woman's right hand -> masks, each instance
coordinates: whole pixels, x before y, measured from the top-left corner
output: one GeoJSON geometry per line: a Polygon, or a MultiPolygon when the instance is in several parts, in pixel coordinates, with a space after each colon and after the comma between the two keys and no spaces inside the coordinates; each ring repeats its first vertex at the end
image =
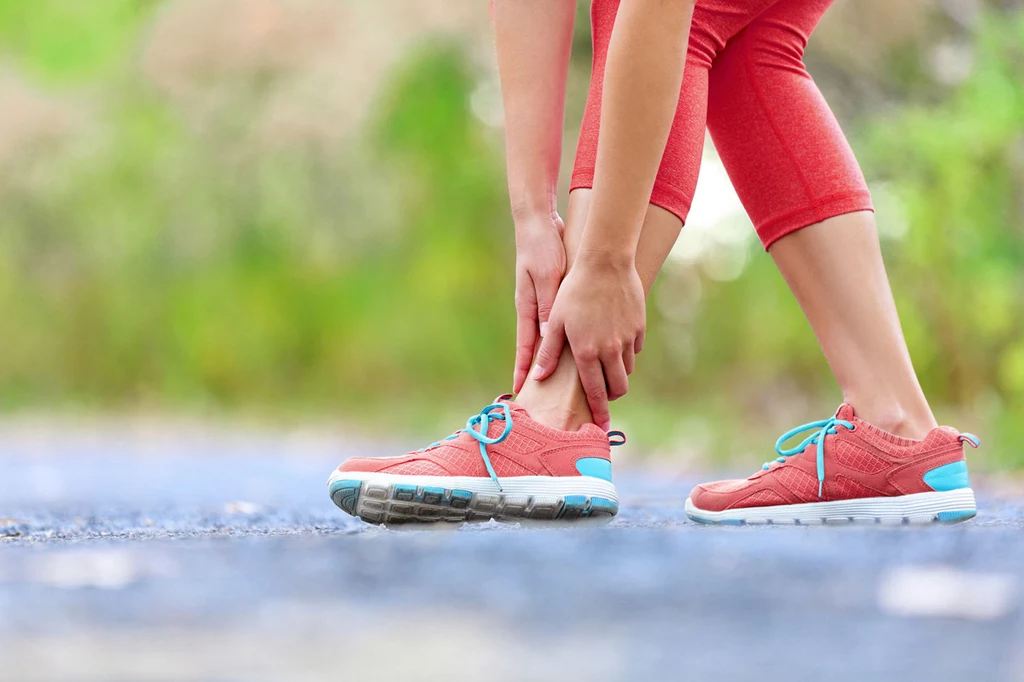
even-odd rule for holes
{"type": "Polygon", "coordinates": [[[520,393],[530,370],[540,337],[545,333],[550,313],[560,284],[565,273],[567,260],[563,241],[564,223],[556,211],[537,214],[514,214],[516,245],[516,279],[515,302],[517,313],[516,359],[514,372],[513,393],[520,393]]]}
{"type": "Polygon", "coordinates": [[[607,431],[610,427],[609,400],[616,400],[628,392],[628,376],[633,372],[635,355],[642,349],[646,325],[645,296],[643,284],[636,270],[633,257],[610,253],[578,251],[571,269],[561,284],[550,319],[548,332],[541,344],[532,377],[541,382],[557,368],[565,343],[569,345],[595,424],[607,431]]]}

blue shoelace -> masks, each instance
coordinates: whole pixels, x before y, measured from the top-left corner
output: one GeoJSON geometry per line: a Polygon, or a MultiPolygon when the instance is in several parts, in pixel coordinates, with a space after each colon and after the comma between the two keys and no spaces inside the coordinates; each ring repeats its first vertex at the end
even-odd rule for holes
{"type": "MultiPolygon", "coordinates": [[[[489,476],[495,483],[499,491],[503,491],[499,479],[494,470],[486,449],[487,445],[501,442],[509,435],[513,426],[511,411],[507,403],[493,403],[483,408],[481,412],[469,418],[464,429],[458,431],[444,438],[445,441],[456,439],[460,433],[466,433],[478,441],[481,456],[489,476]],[[499,421],[504,421],[505,425],[501,433],[493,439],[487,435],[491,421],[499,421]]],[[[433,442],[429,447],[436,447],[441,445],[441,441],[433,442]]]]}
{"type": "MultiPolygon", "coordinates": [[[[446,441],[457,439],[461,433],[465,432],[478,442],[481,456],[488,473],[500,492],[504,492],[495,472],[485,446],[501,442],[507,438],[513,427],[512,415],[508,403],[502,402],[489,404],[477,414],[468,419],[465,428],[455,432],[441,440],[446,441]],[[504,428],[500,434],[492,438],[487,435],[491,421],[504,421],[504,428]]],[[[619,431],[608,431],[610,446],[622,446],[626,440],[624,432],[619,431]]],[[[439,441],[429,444],[428,448],[440,446],[443,441],[439,441]]]]}
{"type": "MultiPolygon", "coordinates": [[[[775,461],[781,463],[785,463],[787,458],[802,453],[809,444],[817,444],[816,456],[817,476],[819,484],[818,497],[822,498],[824,477],[824,443],[826,435],[837,434],[836,426],[841,426],[851,431],[855,430],[855,426],[848,421],[833,417],[828,419],[810,422],[792,429],[783,434],[776,442],[776,451],[779,456],[775,461]],[[791,438],[808,431],[815,431],[796,446],[788,449],[783,449],[782,445],[791,438]]],[[[765,463],[762,468],[767,471],[772,463],[765,463]]]]}

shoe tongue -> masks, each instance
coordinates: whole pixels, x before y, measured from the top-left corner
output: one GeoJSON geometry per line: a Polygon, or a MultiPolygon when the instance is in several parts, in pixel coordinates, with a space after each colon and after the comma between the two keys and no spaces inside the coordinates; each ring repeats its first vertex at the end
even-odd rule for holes
{"type": "Polygon", "coordinates": [[[848,421],[852,421],[855,415],[851,405],[844,403],[839,406],[833,418],[848,421]]]}

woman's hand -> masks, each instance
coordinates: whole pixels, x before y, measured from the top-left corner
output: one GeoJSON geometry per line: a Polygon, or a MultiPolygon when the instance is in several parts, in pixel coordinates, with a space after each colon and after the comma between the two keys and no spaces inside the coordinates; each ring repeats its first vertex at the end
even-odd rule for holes
{"type": "Polygon", "coordinates": [[[606,431],[610,426],[609,400],[615,400],[628,392],[628,375],[633,372],[635,354],[642,349],[645,330],[645,298],[643,286],[632,259],[595,252],[580,251],[559,289],[539,351],[533,377],[541,381],[556,369],[565,341],[569,343],[595,423],[606,431]]]}
{"type": "Polygon", "coordinates": [[[537,347],[538,339],[544,335],[557,292],[566,268],[566,255],[563,241],[564,223],[557,213],[549,212],[542,215],[515,215],[516,253],[516,282],[515,301],[517,313],[517,336],[513,391],[518,394],[525,382],[537,347]]]}

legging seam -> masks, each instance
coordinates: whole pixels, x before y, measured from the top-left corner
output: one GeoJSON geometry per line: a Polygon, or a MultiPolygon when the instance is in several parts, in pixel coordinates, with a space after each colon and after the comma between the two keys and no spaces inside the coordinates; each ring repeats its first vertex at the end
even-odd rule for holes
{"type": "Polygon", "coordinates": [[[745,52],[746,58],[745,66],[756,97],[769,124],[793,165],[804,187],[808,200],[815,201],[816,199],[809,183],[802,169],[791,148],[785,142],[781,130],[768,106],[753,69],[754,58],[752,52],[752,40],[746,40],[745,52]]]}

